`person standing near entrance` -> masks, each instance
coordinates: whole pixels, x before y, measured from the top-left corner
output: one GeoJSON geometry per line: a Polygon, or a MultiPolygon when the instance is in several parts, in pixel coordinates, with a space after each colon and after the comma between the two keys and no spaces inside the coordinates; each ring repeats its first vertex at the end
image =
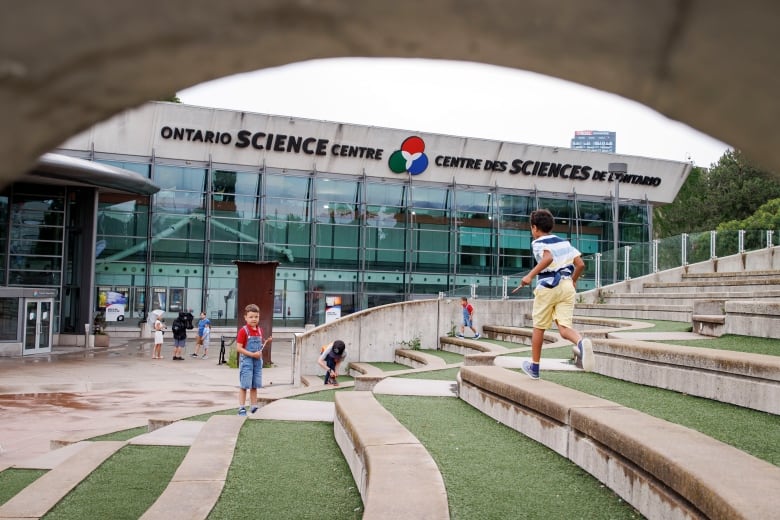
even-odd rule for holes
{"type": "Polygon", "coordinates": [[[551,234],[554,224],[554,218],[550,210],[541,209],[531,212],[530,219],[532,238],[532,252],[538,264],[525,276],[521,279],[520,285],[512,291],[513,293],[526,285],[530,285],[538,274],[538,280],[534,290],[532,348],[532,360],[522,362],[522,370],[533,379],[539,379],[539,369],[544,332],[556,322],[560,336],[576,344],[575,351],[584,370],[592,371],[594,364],[591,340],[582,337],[573,327],[573,315],[576,291],[576,282],[586,268],[580,252],[567,240],[551,234]]]}
{"type": "Polygon", "coordinates": [[[173,360],[183,360],[183,352],[186,346],[187,331],[186,324],[187,324],[186,317],[186,313],[180,312],[176,319],[174,319],[172,326],[172,332],[174,340],[174,347],[173,360]]]}
{"type": "Polygon", "coordinates": [[[152,359],[162,359],[161,349],[163,342],[163,331],[165,327],[162,321],[159,316],[154,323],[154,343],[152,359]]]}
{"type": "Polygon", "coordinates": [[[207,359],[208,345],[210,338],[210,332],[211,326],[210,321],[206,316],[206,312],[201,312],[197,328],[197,334],[195,350],[191,355],[193,357],[199,357],[201,347],[203,347],[203,352],[202,359],[207,359]]]}
{"type": "Polygon", "coordinates": [[[238,332],[236,337],[237,353],[239,357],[239,375],[240,383],[238,416],[247,416],[246,405],[246,394],[249,389],[251,413],[255,413],[258,409],[257,402],[257,389],[262,387],[262,369],[263,365],[262,350],[273,338],[263,339],[263,330],[259,327],[260,313],[259,307],[255,304],[250,304],[245,307],[244,316],[245,324],[238,332]]]}

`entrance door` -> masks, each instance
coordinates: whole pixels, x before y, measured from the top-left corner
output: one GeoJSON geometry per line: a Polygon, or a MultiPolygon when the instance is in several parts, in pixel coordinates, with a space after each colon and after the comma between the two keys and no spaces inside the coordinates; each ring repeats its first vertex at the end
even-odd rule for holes
{"type": "Polygon", "coordinates": [[[24,346],[23,355],[43,353],[47,353],[51,351],[52,336],[51,323],[51,319],[53,303],[53,299],[25,299],[25,325],[23,342],[24,346]]]}

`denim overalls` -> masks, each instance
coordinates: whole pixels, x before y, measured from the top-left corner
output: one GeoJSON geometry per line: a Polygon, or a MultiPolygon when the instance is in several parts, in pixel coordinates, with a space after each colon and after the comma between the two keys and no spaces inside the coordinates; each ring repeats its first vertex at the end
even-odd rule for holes
{"type": "MultiPolygon", "coordinates": [[[[262,373],[263,361],[262,357],[258,359],[252,358],[241,354],[240,367],[240,382],[241,388],[247,389],[256,388],[262,388],[262,373]]],[[[247,351],[252,352],[262,351],[263,345],[262,329],[257,328],[260,332],[260,336],[250,336],[250,330],[246,325],[244,329],[247,335],[247,341],[244,347],[247,351]]]]}

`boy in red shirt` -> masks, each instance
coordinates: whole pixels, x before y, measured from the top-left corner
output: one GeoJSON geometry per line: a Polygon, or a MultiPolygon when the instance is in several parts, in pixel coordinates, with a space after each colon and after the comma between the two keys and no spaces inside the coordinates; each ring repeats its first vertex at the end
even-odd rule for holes
{"type": "Polygon", "coordinates": [[[474,334],[474,339],[480,339],[480,334],[476,330],[476,329],[473,325],[473,315],[474,309],[472,305],[468,303],[468,299],[464,296],[465,297],[461,297],[461,304],[463,308],[463,323],[460,328],[460,332],[456,337],[465,338],[464,333],[466,327],[470,328],[474,334]]]}
{"type": "Polygon", "coordinates": [[[263,339],[263,330],[258,326],[260,317],[259,307],[254,304],[250,304],[245,307],[244,317],[246,325],[239,329],[236,339],[237,349],[239,360],[239,373],[240,383],[238,416],[247,416],[245,405],[246,397],[246,391],[249,390],[250,396],[251,413],[255,413],[258,409],[257,402],[257,389],[262,387],[262,350],[272,338],[263,339]]]}

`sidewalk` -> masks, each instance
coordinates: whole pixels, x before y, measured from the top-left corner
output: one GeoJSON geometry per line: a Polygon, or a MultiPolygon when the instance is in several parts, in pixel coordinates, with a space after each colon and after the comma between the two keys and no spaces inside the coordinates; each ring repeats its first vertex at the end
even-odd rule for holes
{"type": "MultiPolygon", "coordinates": [[[[188,341],[185,361],[172,361],[172,343],[163,344],[163,360],[151,360],[152,341],[133,339],[106,349],[84,349],[80,347],[54,347],[53,353],[17,358],[0,358],[0,471],[19,462],[49,452],[51,440],[68,439],[78,440],[135,427],[146,426],[150,417],[180,418],[237,407],[238,372],[225,365],[218,365],[219,343],[212,343],[207,360],[189,357],[194,348],[194,337],[188,341]]],[[[276,393],[292,387],[291,342],[274,342],[272,354],[273,367],[262,370],[264,387],[258,394],[276,393]]]]}

